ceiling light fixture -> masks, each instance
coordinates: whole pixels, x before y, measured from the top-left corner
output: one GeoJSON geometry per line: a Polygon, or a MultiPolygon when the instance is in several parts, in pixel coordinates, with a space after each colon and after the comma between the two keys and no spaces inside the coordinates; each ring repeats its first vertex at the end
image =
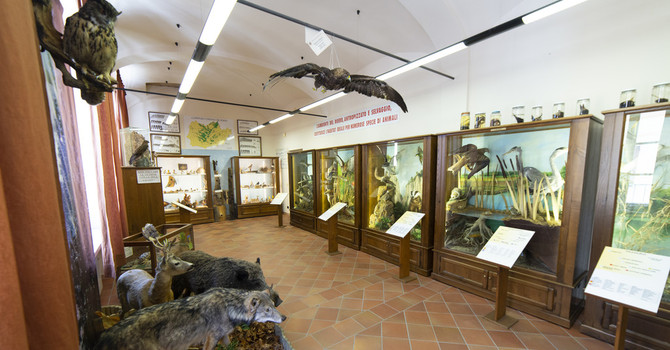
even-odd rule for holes
{"type": "MultiPolygon", "coordinates": [[[[250,132],[254,132],[265,127],[266,125],[267,124],[262,124],[260,125],[259,125],[255,127],[248,130],[250,132]]],[[[269,124],[269,123],[270,122],[266,123],[269,124]]]]}
{"type": "Polygon", "coordinates": [[[183,94],[188,94],[190,91],[201,69],[204,64],[204,61],[199,62],[191,59],[185,73],[181,85],[180,83],[179,92],[183,94]]]}
{"type": "Polygon", "coordinates": [[[177,114],[174,113],[170,113],[166,119],[165,122],[167,125],[171,125],[174,121],[176,118],[177,114]]]}
{"type": "Polygon", "coordinates": [[[300,108],[299,110],[300,112],[304,112],[321,105],[332,101],[341,97],[345,96],[347,94],[346,93],[342,91],[335,94],[329,96],[325,98],[308,105],[300,108]]]}
{"type": "Polygon", "coordinates": [[[556,13],[579,4],[587,0],[565,0],[561,1],[558,1],[541,8],[522,17],[523,24],[528,24],[556,13]]]}
{"type": "Polygon", "coordinates": [[[419,67],[465,49],[467,46],[462,42],[458,43],[450,46],[411,62],[385,73],[375,77],[380,80],[385,80],[419,67]]]}
{"type": "Polygon", "coordinates": [[[200,36],[199,41],[205,45],[213,45],[216,41],[221,31],[234,7],[236,0],[215,0],[212,6],[200,36]]]}
{"type": "Polygon", "coordinates": [[[236,0],[214,0],[197,44],[194,51],[179,88],[179,92],[171,109],[171,113],[176,114],[179,112],[199,73],[209,52],[220,34],[236,3],[236,0]]]}
{"type": "Polygon", "coordinates": [[[289,113],[274,119],[268,122],[271,124],[272,124],[276,123],[285,119],[287,119],[295,115],[296,114],[289,113]]]}
{"type": "Polygon", "coordinates": [[[176,98],[171,109],[171,113],[176,114],[178,114],[181,108],[185,101],[185,99],[182,99],[176,98]]]}

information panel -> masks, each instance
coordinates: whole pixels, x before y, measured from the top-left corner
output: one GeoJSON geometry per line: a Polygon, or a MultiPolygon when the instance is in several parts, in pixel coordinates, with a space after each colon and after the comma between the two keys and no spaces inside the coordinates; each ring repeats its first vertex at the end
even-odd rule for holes
{"type": "Polygon", "coordinates": [[[511,268],[534,234],[534,231],[513,228],[504,226],[500,226],[479,253],[477,258],[501,265],[511,268]]]}
{"type": "Polygon", "coordinates": [[[277,194],[270,203],[272,205],[281,205],[285,199],[287,197],[288,193],[280,192],[281,193],[277,193],[277,194]]]}
{"type": "Polygon", "coordinates": [[[585,293],[604,298],[608,300],[651,312],[657,314],[670,268],[670,257],[610,247],[605,247],[585,290],[585,293]]]}
{"type": "Polygon", "coordinates": [[[330,219],[330,218],[343,208],[346,207],[346,203],[340,202],[339,202],[332,206],[326,211],[317,218],[324,221],[326,221],[330,219]]]}
{"type": "Polygon", "coordinates": [[[396,236],[400,238],[404,238],[409,232],[425,215],[424,213],[406,211],[385,233],[390,234],[396,236]]]}

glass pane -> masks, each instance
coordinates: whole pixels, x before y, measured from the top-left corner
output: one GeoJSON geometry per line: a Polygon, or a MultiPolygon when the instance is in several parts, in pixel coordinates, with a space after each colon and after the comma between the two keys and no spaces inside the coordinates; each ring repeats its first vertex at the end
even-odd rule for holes
{"type": "Polygon", "coordinates": [[[306,152],[291,154],[292,177],[293,181],[292,183],[293,199],[292,208],[294,209],[312,212],[314,207],[313,198],[313,177],[312,154],[311,150],[306,152]]]}
{"type": "MultiPolygon", "coordinates": [[[[366,169],[366,180],[368,184],[368,216],[367,227],[382,231],[386,231],[405,211],[422,212],[423,182],[423,140],[395,142],[374,145],[367,148],[368,169],[366,169]]],[[[421,227],[420,223],[410,231],[412,240],[421,241],[421,227]]]]}
{"type": "Polygon", "coordinates": [[[274,182],[275,172],[273,159],[269,158],[239,158],[240,196],[240,204],[247,204],[269,203],[274,197],[276,190],[274,182]]]}
{"type": "Polygon", "coordinates": [[[159,157],[156,158],[157,166],[161,168],[164,204],[164,210],[167,212],[178,212],[178,207],[172,203],[177,202],[193,208],[204,208],[208,207],[207,200],[208,182],[205,167],[204,158],[196,157],[159,157]]]}
{"type": "MultiPolygon", "coordinates": [[[[619,175],[616,213],[612,241],[612,246],[620,248],[669,256],[670,252],[670,143],[670,112],[658,111],[646,113],[626,115],[619,175]]],[[[663,301],[670,302],[670,284],[666,283],[663,301]]]]}
{"type": "Polygon", "coordinates": [[[504,131],[465,135],[451,142],[447,162],[448,168],[446,176],[450,185],[446,186],[448,201],[446,205],[445,239],[443,243],[446,248],[476,255],[500,225],[536,231],[534,236],[515,265],[553,274],[557,270],[558,244],[562,214],[563,193],[570,131],[568,123],[512,131],[504,131]]]}
{"type": "Polygon", "coordinates": [[[339,202],[347,203],[347,207],[341,210],[338,214],[338,222],[342,222],[354,225],[355,221],[355,171],[354,148],[343,148],[320,151],[318,154],[320,165],[321,173],[319,177],[319,186],[321,193],[321,204],[322,212],[326,211],[333,205],[339,202]]]}

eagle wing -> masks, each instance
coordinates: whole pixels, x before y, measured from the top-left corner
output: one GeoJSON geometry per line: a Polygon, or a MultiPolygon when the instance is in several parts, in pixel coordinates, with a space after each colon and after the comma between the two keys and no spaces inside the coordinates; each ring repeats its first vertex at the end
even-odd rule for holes
{"type": "Polygon", "coordinates": [[[307,63],[288,68],[270,75],[270,79],[264,85],[264,89],[274,86],[277,83],[285,78],[302,78],[306,76],[313,78],[316,75],[322,75],[326,71],[330,71],[329,69],[320,66],[313,63],[307,63]]]}
{"type": "Polygon", "coordinates": [[[398,92],[385,82],[374,78],[374,77],[363,75],[351,75],[351,80],[347,85],[344,90],[346,93],[353,91],[369,96],[373,96],[394,102],[405,112],[409,111],[402,97],[398,92]]]}

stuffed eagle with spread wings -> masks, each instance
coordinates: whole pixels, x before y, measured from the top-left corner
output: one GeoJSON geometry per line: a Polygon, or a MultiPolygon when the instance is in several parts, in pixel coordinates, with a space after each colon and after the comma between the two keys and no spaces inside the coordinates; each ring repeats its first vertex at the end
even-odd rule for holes
{"type": "Polygon", "coordinates": [[[281,80],[288,77],[295,78],[302,78],[306,76],[314,79],[315,90],[322,88],[323,92],[327,90],[337,90],[344,89],[345,93],[353,91],[369,96],[373,96],[395,102],[404,112],[407,112],[407,107],[401,95],[384,81],[376,79],[370,76],[350,74],[346,69],[338,68],[331,69],[311,63],[307,63],[289,68],[271,75],[269,81],[264,85],[264,89],[272,86],[281,80]]]}

